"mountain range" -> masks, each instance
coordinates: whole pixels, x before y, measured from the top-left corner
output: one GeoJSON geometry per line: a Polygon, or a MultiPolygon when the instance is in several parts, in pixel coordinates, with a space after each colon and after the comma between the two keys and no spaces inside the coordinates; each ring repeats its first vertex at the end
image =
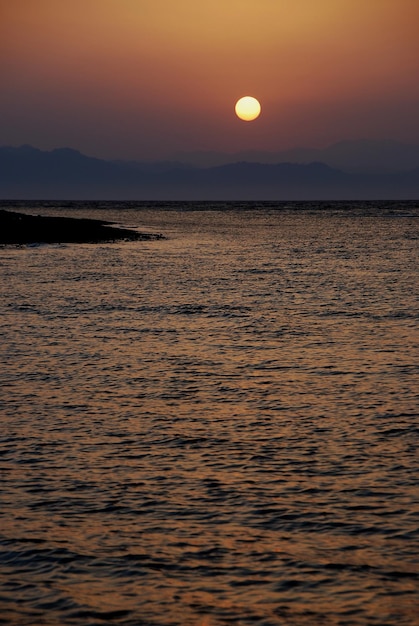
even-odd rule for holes
{"type": "Polygon", "coordinates": [[[276,153],[254,152],[230,155],[212,152],[184,153],[168,161],[148,162],[107,160],[90,157],[70,148],[61,148],[50,151],[43,151],[28,145],[17,147],[0,147],[0,199],[87,199],[122,200],[332,200],[379,199],[419,199],[419,146],[390,142],[359,142],[342,142],[321,150],[302,149],[276,153]]]}
{"type": "Polygon", "coordinates": [[[274,152],[262,151],[246,151],[229,154],[218,152],[199,151],[195,152],[183,152],[173,155],[172,160],[203,167],[209,167],[223,165],[229,163],[242,161],[268,163],[278,163],[287,162],[300,163],[321,162],[335,168],[354,173],[382,173],[413,169],[419,167],[419,145],[402,143],[392,140],[366,140],[342,141],[323,148],[296,148],[274,152]]]}

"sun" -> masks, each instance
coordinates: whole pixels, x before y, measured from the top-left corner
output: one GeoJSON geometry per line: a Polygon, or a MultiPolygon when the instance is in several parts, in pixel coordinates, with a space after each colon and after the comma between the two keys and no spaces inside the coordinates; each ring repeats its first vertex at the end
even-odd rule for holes
{"type": "Polygon", "coordinates": [[[250,96],[246,96],[239,99],[236,103],[235,108],[235,112],[237,116],[241,119],[245,121],[252,121],[257,118],[260,114],[261,110],[261,106],[259,102],[256,98],[250,96]]]}

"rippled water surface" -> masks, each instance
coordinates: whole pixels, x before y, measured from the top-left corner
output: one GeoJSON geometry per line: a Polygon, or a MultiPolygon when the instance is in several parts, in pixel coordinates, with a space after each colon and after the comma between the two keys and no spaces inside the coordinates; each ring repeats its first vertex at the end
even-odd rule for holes
{"type": "Polygon", "coordinates": [[[413,203],[353,205],[240,205],[24,204],[28,212],[97,217],[165,235],[166,240],[92,245],[46,245],[0,248],[2,356],[0,542],[0,624],[84,625],[115,624],[134,626],[301,625],[409,625],[418,624],[418,310],[418,206],[413,203]]]}

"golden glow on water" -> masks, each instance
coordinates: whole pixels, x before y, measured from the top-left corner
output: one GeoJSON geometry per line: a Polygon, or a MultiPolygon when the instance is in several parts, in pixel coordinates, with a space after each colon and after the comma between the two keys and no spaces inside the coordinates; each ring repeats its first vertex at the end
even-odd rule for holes
{"type": "Polygon", "coordinates": [[[398,624],[411,626],[414,609],[416,520],[416,392],[417,310],[414,289],[417,219],[374,214],[292,211],[120,211],[115,221],[141,224],[171,236],[168,240],[142,243],[0,249],[0,259],[5,277],[2,303],[4,343],[2,466],[2,547],[7,553],[0,585],[11,592],[4,615],[13,625],[24,615],[40,620],[45,615],[61,624],[80,624],[89,619],[121,624],[149,623],[217,626],[225,623],[336,624],[347,618],[357,625],[386,623],[396,615],[398,624]]]}

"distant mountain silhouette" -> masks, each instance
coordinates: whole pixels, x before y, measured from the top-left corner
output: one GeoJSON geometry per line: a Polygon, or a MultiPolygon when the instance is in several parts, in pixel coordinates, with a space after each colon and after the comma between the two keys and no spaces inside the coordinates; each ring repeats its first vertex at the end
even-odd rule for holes
{"type": "Polygon", "coordinates": [[[248,151],[231,154],[207,151],[178,153],[173,156],[173,160],[201,167],[211,167],[239,161],[245,161],[265,163],[291,162],[303,164],[315,161],[325,163],[331,167],[354,173],[386,173],[419,168],[419,145],[403,143],[391,140],[360,140],[356,141],[342,141],[321,149],[301,148],[273,152],[261,151],[248,151]]]}
{"type": "Polygon", "coordinates": [[[289,162],[265,163],[243,161],[214,167],[200,168],[173,162],[143,163],[105,160],[89,157],[69,148],[63,148],[50,151],[42,151],[30,146],[0,148],[0,197],[5,199],[78,199],[187,200],[234,200],[399,199],[419,199],[419,168],[385,173],[352,173],[333,168],[322,162],[313,162],[302,164],[289,162]]]}

